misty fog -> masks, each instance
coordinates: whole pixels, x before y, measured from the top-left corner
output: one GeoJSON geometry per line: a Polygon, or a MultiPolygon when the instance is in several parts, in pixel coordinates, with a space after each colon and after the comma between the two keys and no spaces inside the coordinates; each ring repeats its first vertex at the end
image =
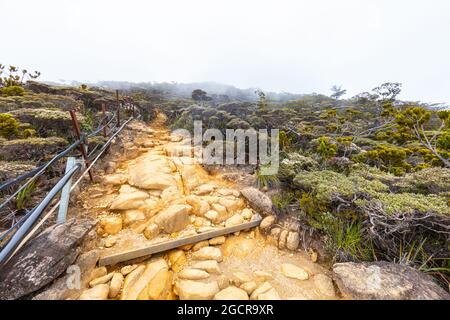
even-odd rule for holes
{"type": "Polygon", "coordinates": [[[176,0],[154,1],[114,1],[20,0],[12,1],[0,0],[3,25],[13,26],[2,32],[0,62],[42,71],[41,81],[75,80],[81,82],[90,82],[115,80],[135,82],[212,82],[228,84],[241,88],[260,88],[268,91],[300,93],[314,92],[328,94],[332,85],[342,85],[348,92],[349,97],[388,81],[403,83],[402,99],[430,102],[450,102],[450,45],[447,38],[450,27],[450,2],[445,0],[426,1],[410,0],[387,1],[377,0],[261,1],[186,1],[176,0]]]}

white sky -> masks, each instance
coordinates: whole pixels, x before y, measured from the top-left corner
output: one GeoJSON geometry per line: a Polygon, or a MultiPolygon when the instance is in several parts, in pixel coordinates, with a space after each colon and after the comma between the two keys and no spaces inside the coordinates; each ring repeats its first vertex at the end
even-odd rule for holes
{"type": "Polygon", "coordinates": [[[160,0],[156,1],[76,0],[0,0],[0,19],[2,27],[0,34],[0,63],[17,65],[42,72],[44,80],[69,80],[90,81],[105,80],[194,82],[199,81],[215,81],[234,85],[241,88],[258,87],[267,90],[301,93],[317,92],[329,94],[329,88],[334,84],[344,85],[351,95],[368,90],[384,82],[403,82],[404,88],[401,98],[429,102],[450,102],[450,1],[446,0],[292,0],[251,1],[247,0],[160,0]]]}

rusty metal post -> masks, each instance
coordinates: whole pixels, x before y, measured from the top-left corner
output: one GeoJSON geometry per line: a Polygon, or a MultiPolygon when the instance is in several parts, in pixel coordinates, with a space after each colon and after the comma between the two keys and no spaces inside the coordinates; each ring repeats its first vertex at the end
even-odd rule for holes
{"type": "MultiPolygon", "coordinates": [[[[81,132],[79,124],[76,115],[75,111],[69,111],[72,119],[72,122],[74,130],[78,139],[81,139],[81,132]]],[[[87,169],[90,165],[90,162],[87,155],[86,151],[84,147],[84,142],[82,141],[80,145],[80,151],[82,155],[85,162],[87,169]]],[[[90,168],[88,172],[91,182],[93,182],[93,175],[91,170],[90,168]]]]}
{"type": "Polygon", "coordinates": [[[106,137],[107,135],[106,125],[105,124],[107,123],[106,114],[106,108],[105,103],[102,103],[102,113],[103,121],[102,125],[104,125],[103,132],[103,136],[106,137]]]}
{"type": "Polygon", "coordinates": [[[116,95],[117,111],[117,122],[116,126],[119,127],[120,127],[120,111],[119,94],[119,90],[116,90],[116,95]]]}
{"type": "Polygon", "coordinates": [[[127,117],[129,114],[129,109],[128,98],[129,97],[125,96],[123,98],[123,105],[124,111],[127,117]]]}

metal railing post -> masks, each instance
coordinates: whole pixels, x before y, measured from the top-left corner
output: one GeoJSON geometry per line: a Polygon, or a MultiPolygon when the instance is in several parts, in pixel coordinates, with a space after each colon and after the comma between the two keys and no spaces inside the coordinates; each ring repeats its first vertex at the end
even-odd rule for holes
{"type": "MultiPolygon", "coordinates": [[[[66,217],[68,209],[70,197],[70,191],[72,184],[72,178],[70,178],[67,183],[63,188],[61,192],[59,209],[58,211],[57,220],[57,224],[63,223],[66,221],[66,217]]],[[[66,169],[65,174],[66,174],[76,165],[76,161],[75,157],[69,157],[67,158],[66,169]]]]}
{"type": "Polygon", "coordinates": [[[106,116],[106,108],[105,103],[102,103],[102,113],[104,121],[103,120],[102,125],[104,125],[103,132],[103,136],[105,137],[107,136],[106,125],[107,121],[106,116]]]}
{"type": "MultiPolygon", "coordinates": [[[[81,135],[81,131],[79,125],[76,115],[75,111],[69,111],[72,119],[72,122],[74,130],[78,139],[81,140],[80,149],[82,155],[85,162],[86,167],[89,167],[90,163],[89,159],[86,152],[84,145],[84,142],[81,135]]],[[[91,182],[93,182],[93,175],[91,170],[88,171],[91,182]]]]}
{"type": "Polygon", "coordinates": [[[116,90],[116,95],[117,111],[117,122],[116,126],[119,127],[120,127],[120,111],[119,94],[119,90],[116,90]]]}

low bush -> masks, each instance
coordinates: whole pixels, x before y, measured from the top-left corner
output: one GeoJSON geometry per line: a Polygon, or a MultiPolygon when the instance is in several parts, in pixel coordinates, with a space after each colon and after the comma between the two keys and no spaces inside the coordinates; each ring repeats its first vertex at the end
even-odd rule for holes
{"type": "Polygon", "coordinates": [[[19,121],[18,121],[10,114],[9,114],[4,113],[0,114],[0,137],[4,137],[4,138],[8,139],[13,136],[18,134],[19,125],[19,121]]]}

